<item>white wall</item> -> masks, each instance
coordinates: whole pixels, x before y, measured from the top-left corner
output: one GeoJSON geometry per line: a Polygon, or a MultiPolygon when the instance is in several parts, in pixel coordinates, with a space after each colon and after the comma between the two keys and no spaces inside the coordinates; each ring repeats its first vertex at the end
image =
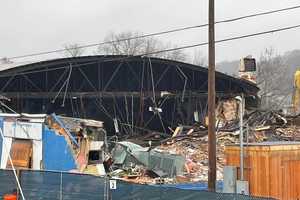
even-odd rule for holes
{"type": "Polygon", "coordinates": [[[43,124],[41,123],[18,122],[8,122],[4,121],[3,126],[3,130],[4,138],[2,148],[1,163],[0,167],[5,169],[9,160],[9,151],[10,153],[13,138],[20,139],[27,139],[32,140],[33,148],[33,153],[32,157],[33,161],[32,166],[33,169],[37,170],[41,169],[40,162],[41,164],[43,152],[42,138],[43,124]]]}

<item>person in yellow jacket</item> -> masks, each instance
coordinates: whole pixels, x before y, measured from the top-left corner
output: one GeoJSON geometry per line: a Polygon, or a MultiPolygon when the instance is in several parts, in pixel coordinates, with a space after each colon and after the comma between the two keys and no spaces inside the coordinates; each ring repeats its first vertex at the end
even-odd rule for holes
{"type": "Polygon", "coordinates": [[[293,100],[294,114],[298,114],[300,109],[300,70],[297,70],[294,75],[294,93],[293,100]]]}

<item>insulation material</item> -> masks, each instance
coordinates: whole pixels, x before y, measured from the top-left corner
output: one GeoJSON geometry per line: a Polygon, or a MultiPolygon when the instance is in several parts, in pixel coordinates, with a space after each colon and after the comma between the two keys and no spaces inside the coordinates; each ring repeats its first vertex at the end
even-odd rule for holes
{"type": "Polygon", "coordinates": [[[6,137],[10,137],[23,139],[42,140],[42,132],[43,128],[42,123],[38,123],[18,122],[14,122],[6,121],[3,123],[4,131],[4,136],[6,137]]]}
{"type": "Polygon", "coordinates": [[[49,170],[68,171],[73,169],[77,169],[76,163],[71,149],[70,148],[70,147],[66,141],[64,136],[56,135],[57,134],[53,131],[52,131],[47,128],[45,128],[43,135],[43,162],[44,168],[45,170],[49,170]]]}
{"type": "Polygon", "coordinates": [[[77,157],[77,160],[76,161],[79,167],[79,171],[82,172],[83,172],[85,168],[86,168],[88,164],[88,160],[87,157],[88,159],[89,149],[89,141],[85,139],[81,141],[80,146],[79,153],[77,157]]]}

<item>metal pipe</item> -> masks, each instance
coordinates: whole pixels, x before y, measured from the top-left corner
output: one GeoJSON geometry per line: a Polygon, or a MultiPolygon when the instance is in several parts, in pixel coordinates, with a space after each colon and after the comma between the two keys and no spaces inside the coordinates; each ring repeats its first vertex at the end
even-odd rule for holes
{"type": "Polygon", "coordinates": [[[241,96],[238,96],[234,98],[239,101],[239,118],[240,116],[239,124],[239,128],[240,134],[239,132],[240,148],[240,180],[244,180],[244,152],[243,145],[244,147],[243,134],[243,125],[244,107],[244,94],[241,94],[241,96]]]}
{"type": "Polygon", "coordinates": [[[244,143],[243,138],[243,123],[244,107],[244,96],[242,93],[241,98],[241,100],[239,105],[240,111],[240,139],[239,137],[240,141],[240,180],[244,180],[244,152],[243,145],[244,147],[243,141],[244,143]]]}

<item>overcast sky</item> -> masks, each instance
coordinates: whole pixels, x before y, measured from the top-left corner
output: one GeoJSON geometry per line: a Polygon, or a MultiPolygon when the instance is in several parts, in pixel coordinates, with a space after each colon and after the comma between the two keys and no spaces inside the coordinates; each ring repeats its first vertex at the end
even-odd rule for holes
{"type": "MultiPolygon", "coordinates": [[[[110,32],[135,31],[146,33],[158,32],[181,27],[203,24],[208,22],[208,0],[0,0],[0,19],[1,23],[0,34],[0,57],[10,57],[37,52],[57,49],[68,43],[76,43],[85,44],[99,42],[110,32]]],[[[224,43],[216,45],[216,61],[235,60],[248,55],[259,56],[264,48],[272,46],[280,53],[291,50],[300,48],[300,28],[294,30],[224,43]]],[[[270,15],[216,26],[216,39],[218,39],[263,31],[271,29],[300,24],[300,9],[270,15]]],[[[300,0],[253,0],[249,1],[243,0],[216,0],[216,20],[220,20],[270,10],[300,5],[300,0]]],[[[162,41],[171,42],[178,46],[199,43],[207,41],[207,28],[175,33],[159,37],[162,41]]],[[[201,47],[201,51],[206,54],[207,46],[201,47]]],[[[28,58],[25,60],[34,60],[40,58],[28,58]]]]}

